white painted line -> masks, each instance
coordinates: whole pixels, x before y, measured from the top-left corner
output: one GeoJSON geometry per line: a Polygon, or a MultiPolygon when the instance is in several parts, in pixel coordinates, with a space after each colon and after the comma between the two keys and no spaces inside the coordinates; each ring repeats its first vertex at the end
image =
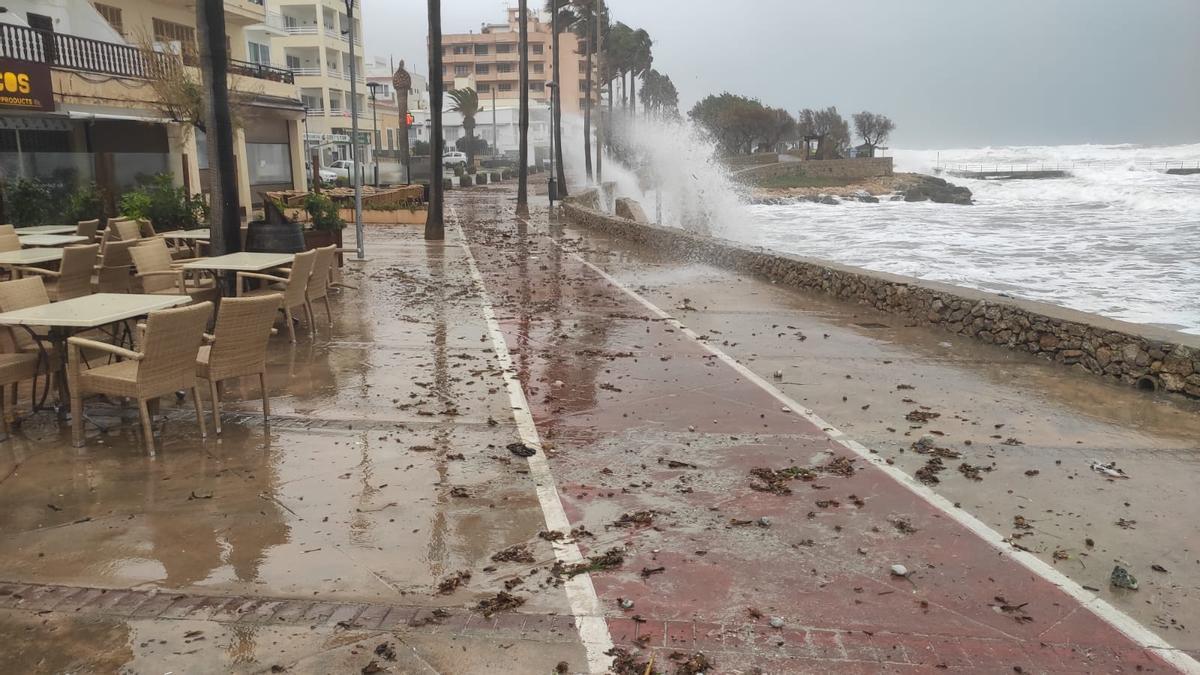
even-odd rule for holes
{"type": "Polygon", "coordinates": [[[1143,648],[1151,651],[1168,663],[1185,673],[1200,675],[1200,663],[1184,652],[1167,644],[1163,639],[1126,614],[1067,577],[1052,566],[1031,553],[1019,550],[1004,542],[1001,534],[895,466],[887,464],[882,458],[828,423],[729,355],[714,346],[666,312],[578,254],[571,253],[574,258],[633,299],[673,328],[686,335],[707,351],[776,399],[789,409],[823,430],[831,439],[880,469],[903,486],[991,545],[1003,555],[1013,559],[1034,573],[1058,587],[1086,608],[1143,648]]]}
{"type": "MultiPolygon", "coordinates": [[[[482,308],[497,360],[502,369],[513,414],[521,442],[539,451],[527,460],[547,529],[566,533],[572,530],[559,495],[526,398],[482,278],[465,237],[456,210],[451,208],[450,213],[472,277],[479,290],[482,308]]],[[[585,573],[572,577],[565,582],[564,587],[582,644],[586,650],[589,673],[607,673],[612,659],[606,653],[614,647],[601,604],[596,594],[590,575],[585,573]]],[[[574,540],[552,542],[557,559],[565,565],[583,562],[584,558],[574,540]]]]}

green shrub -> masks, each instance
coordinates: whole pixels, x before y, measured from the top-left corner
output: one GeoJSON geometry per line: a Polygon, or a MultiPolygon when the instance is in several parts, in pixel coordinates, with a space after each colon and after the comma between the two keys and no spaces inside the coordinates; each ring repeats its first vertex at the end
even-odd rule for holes
{"type": "Polygon", "coordinates": [[[468,174],[463,174],[460,178],[460,187],[470,187],[472,184],[472,176],[468,174]]]}
{"type": "Polygon", "coordinates": [[[489,177],[487,173],[476,173],[475,178],[476,184],[481,185],[486,185],[489,181],[489,177]]]}
{"type": "Polygon", "coordinates": [[[28,179],[20,178],[5,187],[5,207],[8,220],[16,227],[22,227],[46,224],[50,218],[53,204],[50,187],[45,183],[37,179],[28,179]]]}
{"type": "Polygon", "coordinates": [[[69,195],[63,216],[63,220],[68,224],[85,220],[100,219],[104,214],[105,191],[94,183],[88,183],[79,188],[69,195]]]}
{"type": "Polygon", "coordinates": [[[323,193],[310,192],[306,195],[304,205],[312,220],[313,229],[318,230],[331,231],[340,230],[346,226],[345,221],[341,218],[338,207],[330,197],[323,193]]]}
{"type": "Polygon", "coordinates": [[[157,174],[133,190],[121,196],[119,209],[124,217],[149,220],[156,230],[161,231],[179,229],[196,229],[206,224],[208,216],[208,208],[201,195],[191,196],[181,187],[174,187],[171,174],[157,174]]]}

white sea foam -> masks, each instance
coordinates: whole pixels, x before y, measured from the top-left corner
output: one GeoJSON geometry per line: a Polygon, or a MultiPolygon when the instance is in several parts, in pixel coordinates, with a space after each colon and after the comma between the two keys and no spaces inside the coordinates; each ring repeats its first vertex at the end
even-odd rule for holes
{"type": "MultiPolygon", "coordinates": [[[[1166,175],[1162,166],[1200,165],[1200,144],[1167,146],[1113,145],[1036,146],[941,150],[894,150],[897,171],[932,172],[936,164],[1059,166],[1071,172],[1067,179],[990,181],[950,178],[973,190],[975,206],[898,202],[745,206],[732,199],[735,189],[712,159],[712,146],[682,124],[666,127],[644,124],[636,139],[646,147],[652,170],[665,177],[664,224],[675,224],[688,215],[667,205],[704,203],[704,210],[714,214],[713,233],[777,250],[1037,300],[1138,323],[1154,324],[1200,334],[1200,176],[1166,175]]],[[[639,197],[653,219],[653,192],[641,193],[632,174],[609,162],[605,177],[616,176],[621,194],[639,197]]]]}

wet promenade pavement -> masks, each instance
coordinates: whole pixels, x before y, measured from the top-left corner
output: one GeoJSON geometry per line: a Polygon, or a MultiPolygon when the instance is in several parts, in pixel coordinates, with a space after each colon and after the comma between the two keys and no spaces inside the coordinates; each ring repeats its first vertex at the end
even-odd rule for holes
{"type": "Polygon", "coordinates": [[[904,327],[889,317],[791,292],[549,223],[541,210],[527,223],[512,218],[512,186],[450,192],[447,242],[426,245],[417,228],[372,228],[368,261],[335,303],[335,322],[294,347],[274,341],[270,376],[273,422],[263,428],[252,385],[231,388],[224,438],[201,441],[186,404],[164,407],[163,444],[156,459],[145,458],[134,423],[91,435],[82,451],[46,415],[29,419],[0,453],[0,657],[5,672],[288,672],[515,673],[602,672],[614,646],[619,672],[642,673],[651,656],[658,672],[1172,672],[1193,668],[1200,645],[1200,533],[1195,525],[1198,411],[943,334],[904,327]],[[1139,591],[1112,589],[1107,577],[1118,561],[1140,579],[1139,591]],[[1091,460],[1116,461],[1132,478],[1110,481],[1088,468],[1091,460]]]}

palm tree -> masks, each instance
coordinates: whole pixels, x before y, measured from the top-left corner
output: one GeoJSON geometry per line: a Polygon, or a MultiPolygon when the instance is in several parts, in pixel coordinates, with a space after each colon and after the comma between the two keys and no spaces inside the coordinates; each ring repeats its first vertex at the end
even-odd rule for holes
{"type": "Polygon", "coordinates": [[[474,133],[476,116],[481,110],[477,93],[473,88],[450,89],[447,94],[453,102],[450,110],[461,114],[463,118],[463,124],[465,133],[467,162],[468,167],[474,167],[475,140],[474,133]]]}
{"type": "Polygon", "coordinates": [[[527,184],[528,180],[528,133],[529,111],[528,62],[528,25],[527,0],[520,0],[518,17],[519,25],[519,124],[519,151],[517,215],[527,217],[529,213],[527,184]]]}
{"type": "Polygon", "coordinates": [[[442,41],[440,7],[440,0],[427,0],[429,33],[428,49],[429,53],[429,80],[431,133],[430,144],[430,186],[427,219],[424,236],[426,240],[444,240],[443,203],[443,181],[442,160],[443,148],[442,125],[442,95],[443,91],[442,70],[442,41]]]}
{"type": "Polygon", "coordinates": [[[555,85],[552,89],[554,112],[552,133],[554,138],[557,188],[559,197],[563,198],[568,196],[563,159],[561,113],[560,77],[559,38],[560,33],[569,30],[572,23],[577,19],[569,0],[547,0],[546,9],[553,17],[552,23],[553,29],[552,42],[553,60],[552,64],[553,74],[552,80],[555,85]]]}
{"type": "Polygon", "coordinates": [[[214,206],[210,211],[211,247],[213,256],[240,251],[240,218],[234,147],[234,134],[229,98],[227,38],[223,0],[203,0],[196,3],[200,66],[205,100],[209,101],[204,113],[209,153],[209,166],[215,170],[215,176],[211,183],[210,203],[214,206]]]}
{"type": "Polygon", "coordinates": [[[636,78],[642,75],[644,83],[644,74],[651,68],[653,60],[652,49],[653,41],[645,29],[639,29],[633,33],[633,47],[628,64],[631,78],[630,87],[630,109],[636,115],[636,78]]]}

